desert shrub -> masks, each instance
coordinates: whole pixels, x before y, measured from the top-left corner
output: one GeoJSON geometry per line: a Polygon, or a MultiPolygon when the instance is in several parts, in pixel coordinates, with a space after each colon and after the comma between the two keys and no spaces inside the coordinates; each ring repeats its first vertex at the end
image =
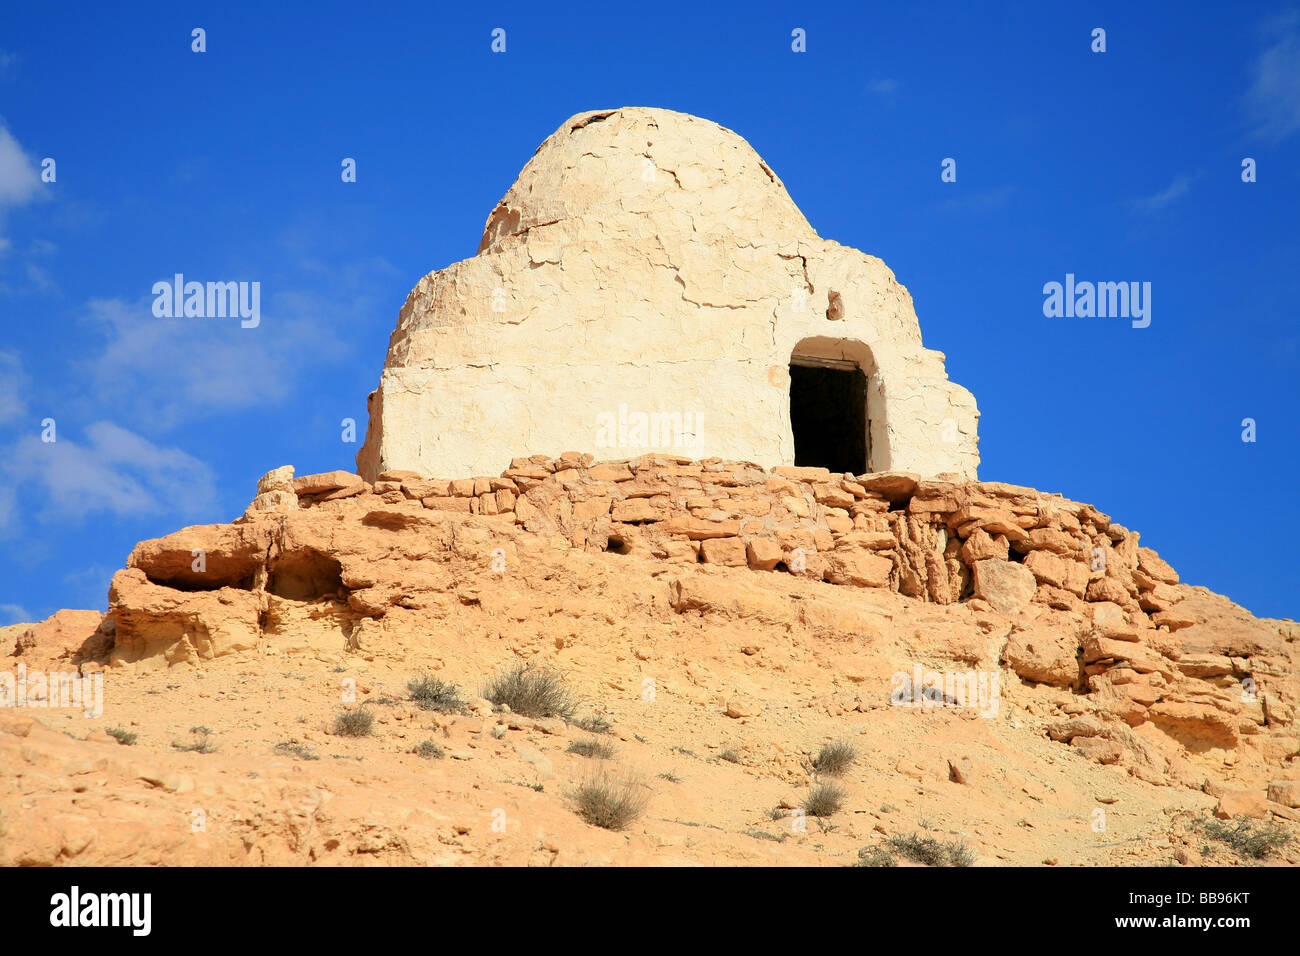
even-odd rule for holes
{"type": "Polygon", "coordinates": [[[559,675],[551,671],[528,666],[520,666],[493,677],[484,689],[483,696],[494,704],[507,706],[516,714],[536,718],[551,717],[572,718],[577,703],[568,691],[559,675]]]}
{"type": "Polygon", "coordinates": [[[892,836],[887,842],[893,850],[908,859],[929,866],[944,866],[965,867],[973,864],[974,856],[971,850],[962,842],[957,839],[944,844],[932,837],[922,837],[914,832],[908,836],[892,836]]]}
{"type": "Polygon", "coordinates": [[[846,795],[842,789],[833,783],[818,783],[813,785],[803,804],[803,808],[809,816],[818,817],[827,817],[838,811],[843,804],[846,795]]]}
{"type": "Polygon", "coordinates": [[[895,867],[897,864],[892,854],[885,847],[876,846],[859,849],[857,867],[895,867]]]}
{"type": "Polygon", "coordinates": [[[1225,821],[1212,818],[1195,824],[1206,836],[1224,843],[1243,858],[1262,859],[1290,843],[1293,837],[1285,828],[1277,824],[1258,822],[1243,818],[1225,821]]]}
{"type": "Polygon", "coordinates": [[[818,773],[839,776],[846,772],[856,758],[856,752],[853,746],[844,741],[837,740],[823,745],[813,761],[813,770],[818,773]]]}
{"type": "Polygon", "coordinates": [[[609,733],[612,728],[611,722],[599,715],[592,715],[575,721],[575,725],[586,732],[603,734],[609,733]]]}
{"type": "Polygon", "coordinates": [[[588,824],[615,831],[624,829],[644,811],[647,799],[643,785],[631,779],[617,779],[607,775],[600,775],[581,782],[570,795],[576,812],[588,824]]]}
{"type": "Polygon", "coordinates": [[[338,736],[359,737],[371,735],[373,728],[373,715],[370,711],[361,709],[343,711],[335,717],[333,728],[333,733],[338,736]]]}
{"type": "Polygon", "coordinates": [[[593,738],[591,739],[571,742],[567,748],[567,752],[577,754],[581,756],[599,759],[612,759],[615,753],[613,746],[605,742],[593,738]]]}
{"type": "Polygon", "coordinates": [[[959,840],[952,840],[946,846],[948,857],[948,865],[954,867],[968,867],[973,864],[975,857],[973,851],[963,842],[959,840]]]}
{"type": "Polygon", "coordinates": [[[921,837],[914,831],[911,835],[890,837],[887,844],[900,854],[911,861],[933,866],[942,865],[945,858],[942,845],[936,839],[929,837],[921,837]]]}
{"type": "Polygon", "coordinates": [[[316,760],[321,759],[311,749],[301,744],[289,742],[281,742],[274,745],[273,752],[278,755],[292,757],[303,760],[316,760]]]}
{"type": "Polygon", "coordinates": [[[210,732],[208,728],[200,726],[191,728],[191,732],[194,737],[193,741],[187,744],[174,741],[172,747],[183,752],[194,752],[202,754],[209,754],[216,751],[217,746],[210,741],[210,732]]]}
{"type": "Polygon", "coordinates": [[[133,745],[137,742],[138,738],[137,734],[121,728],[111,728],[106,731],[106,733],[116,739],[119,744],[128,746],[133,745]]]}
{"type": "Polygon", "coordinates": [[[415,747],[413,752],[422,758],[431,759],[440,759],[445,756],[445,752],[435,743],[431,740],[425,740],[415,747]]]}
{"type": "Polygon", "coordinates": [[[407,682],[408,699],[417,704],[421,709],[449,713],[464,713],[467,709],[466,702],[461,699],[457,686],[431,676],[424,676],[407,682]]]}
{"type": "Polygon", "coordinates": [[[743,762],[739,753],[733,749],[729,748],[719,753],[719,759],[730,763],[739,764],[743,762]]]}

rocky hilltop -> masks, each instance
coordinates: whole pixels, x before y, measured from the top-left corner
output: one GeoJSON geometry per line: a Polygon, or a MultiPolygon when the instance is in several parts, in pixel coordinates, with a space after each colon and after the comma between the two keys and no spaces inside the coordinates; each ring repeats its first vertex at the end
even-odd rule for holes
{"type": "Polygon", "coordinates": [[[910,296],[880,260],[817,236],[771,168],[733,131],[663,109],[579,113],[548,138],[489,218],[477,255],[420,279],[397,320],[356,472],[266,473],[243,516],[140,542],[111,581],[107,613],[69,610],[0,632],[0,860],[4,864],[1127,864],[1300,863],[1300,629],[1293,621],[1259,620],[1225,598],[1189,584],[1133,531],[1094,506],[1010,483],[979,481],[975,399],[946,378],[943,354],[924,347],[910,296]],[[675,433],[624,441],[623,420],[678,422],[675,433]]]}
{"type": "MultiPolygon", "coordinates": [[[[1300,819],[1300,747],[1297,740],[1297,625],[1256,619],[1224,598],[1188,585],[1132,532],[1092,506],[1005,483],[929,480],[907,473],[848,474],[650,455],[617,462],[571,453],[515,460],[500,476],[448,479],[388,471],[373,484],[345,471],[296,477],[288,467],[268,473],[244,517],[140,543],[113,580],[107,616],[75,611],[0,634],[29,670],[104,672],[104,720],[92,723],[60,711],[10,711],[0,718],[0,755],[18,771],[0,786],[4,862],[854,863],[860,850],[918,830],[964,841],[980,863],[1239,863],[1238,857],[1201,833],[1214,814],[1289,829],[1300,819]],[[572,790],[593,771],[592,740],[608,746],[610,772],[635,774],[648,809],[623,833],[587,826],[573,810],[572,790]],[[559,672],[581,705],[564,719],[520,716],[477,697],[487,678],[521,662],[559,672]],[[845,740],[858,758],[840,781],[845,806],[831,817],[799,820],[819,746],[845,740]],[[467,706],[452,713],[423,710],[406,685],[424,673],[460,686],[467,706]],[[371,737],[340,736],[331,720],[356,709],[374,715],[371,737]],[[124,748],[100,727],[140,738],[124,748]]],[[[1284,846],[1269,861],[1300,861],[1284,846]]]]}

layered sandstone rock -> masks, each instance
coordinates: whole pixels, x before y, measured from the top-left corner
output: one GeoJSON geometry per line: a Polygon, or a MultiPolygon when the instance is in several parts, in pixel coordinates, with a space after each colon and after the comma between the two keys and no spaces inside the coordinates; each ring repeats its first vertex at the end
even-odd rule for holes
{"type": "Polygon", "coordinates": [[[837,474],[818,468],[760,468],[752,463],[657,456],[598,462],[590,453],[516,458],[501,475],[451,479],[422,476],[411,470],[383,472],[373,484],[339,472],[297,478],[294,506],[273,512],[251,509],[234,524],[193,527],[137,546],[110,593],[111,663],[171,664],[274,649],[296,652],[354,650],[398,619],[444,629],[470,604],[524,623],[537,613],[540,586],[564,606],[585,583],[569,566],[574,554],[643,569],[634,605],[667,605],[676,614],[718,614],[767,626],[785,622],[813,638],[880,633],[882,621],[866,613],[860,595],[875,592],[954,612],[937,619],[951,656],[1005,666],[1024,681],[1086,694],[1092,712],[1125,728],[1093,748],[1096,759],[1114,763],[1117,749],[1139,747],[1127,728],[1153,729],[1181,752],[1230,751],[1248,742],[1267,763],[1296,752],[1295,712],[1300,693],[1292,657],[1295,626],[1262,623],[1218,595],[1178,583],[1177,573],[1132,532],[1089,505],[1005,483],[931,480],[907,473],[837,474]],[[800,602],[779,579],[817,582],[817,603],[800,602]],[[996,642],[965,636],[974,619],[996,642]],[[657,563],[676,570],[670,579],[644,569],[657,563]]]}
{"type": "MultiPolygon", "coordinates": [[[[534,843],[466,840],[464,820],[483,820],[507,787],[528,796],[527,818],[563,835],[542,858],[580,860],[592,837],[557,797],[500,781],[573,776],[563,720],[546,727],[480,706],[432,726],[415,704],[397,702],[410,675],[430,669],[470,689],[507,660],[554,664],[619,725],[619,745],[657,768],[710,740],[734,741],[752,763],[734,778],[691,776],[699,807],[726,802],[725,827],[808,780],[802,736],[854,734],[868,760],[862,811],[928,794],[910,812],[979,821],[974,833],[993,834],[1010,804],[1044,825],[998,829],[983,850],[1022,864],[1044,859],[1037,845],[1086,828],[1100,789],[1123,800],[1149,861],[1157,860],[1171,799],[1187,813],[1249,814],[1295,823],[1300,757],[1295,716],[1300,629],[1292,622],[1258,620],[1225,598],[1187,584],[1133,533],[1089,505],[1003,483],[926,480],[909,473],[857,474],[650,455],[610,462],[570,453],[517,459],[500,475],[444,478],[391,470],[368,482],[340,472],[290,478],[288,468],[269,473],[257,489],[293,495],[292,505],[141,542],[114,580],[106,617],[77,611],[1,633],[28,671],[105,670],[105,719],[78,741],[58,728],[74,718],[39,707],[0,718],[0,757],[19,769],[0,790],[0,855],[11,862],[366,861],[533,860],[534,843]],[[342,756],[343,741],[328,732],[343,681],[371,702],[383,735],[347,751],[371,768],[362,787],[342,760],[286,765],[298,745],[342,756]],[[957,686],[934,709],[899,706],[897,677],[930,671],[998,677],[989,700],[957,686]],[[183,819],[193,790],[224,794],[206,842],[145,821],[183,819]],[[427,818],[429,768],[404,751],[434,733],[452,758],[438,768],[446,814],[427,818]],[[340,798],[318,817],[276,810],[305,784],[340,798]],[[217,755],[184,753],[184,728],[201,722],[221,735],[217,755]],[[112,800],[63,801],[58,774],[74,774],[112,800]],[[102,729],[140,731],[140,750],[122,750],[102,729]],[[1023,804],[1025,793],[1071,800],[1065,815],[1036,800],[1023,804]],[[646,679],[660,689],[656,704],[642,699],[646,679]]],[[[653,855],[608,858],[662,861],[676,838],[656,816],[648,824],[653,855]]],[[[760,842],[740,834],[727,859],[751,861],[760,842]]],[[[1064,859],[1099,862],[1093,840],[1073,844],[1064,859]]],[[[1204,838],[1171,832],[1192,860],[1204,838]]],[[[682,844],[682,860],[713,860],[682,844]]]]}
{"type": "Polygon", "coordinates": [[[942,353],[924,348],[910,295],[881,260],[817,236],[770,167],[736,133],[699,118],[660,109],[626,108],[576,115],[544,142],[489,218],[476,256],[423,277],[402,308],[378,389],[369,398],[370,429],[357,459],[359,475],[373,482],[383,470],[402,469],[427,474],[483,474],[499,467],[501,448],[522,454],[564,447],[590,448],[612,458],[652,451],[753,461],[770,468],[795,462],[790,403],[791,362],[860,368],[866,377],[867,468],[975,478],[978,461],[975,402],[968,391],[947,381],[942,353]]]}

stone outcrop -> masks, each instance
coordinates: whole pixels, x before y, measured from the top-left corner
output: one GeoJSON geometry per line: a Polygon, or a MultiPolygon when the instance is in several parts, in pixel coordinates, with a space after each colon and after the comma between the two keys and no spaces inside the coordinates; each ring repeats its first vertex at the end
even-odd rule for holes
{"type": "MultiPolygon", "coordinates": [[[[668,603],[677,614],[721,614],[762,622],[796,621],[811,634],[876,633],[880,623],[863,618],[862,593],[896,594],[921,606],[961,608],[1002,638],[995,649],[969,652],[994,667],[1000,662],[1025,681],[1087,694],[1093,712],[1131,728],[1152,727],[1189,752],[1237,749],[1245,739],[1276,760],[1296,750],[1297,679],[1289,655],[1294,626],[1269,627],[1215,594],[1178,583],[1177,573],[1131,531],[1090,505],[1006,483],[928,480],[910,473],[838,474],[819,468],[761,468],[751,463],[648,455],[611,462],[576,453],[515,459],[501,475],[452,479],[422,476],[410,470],[382,472],[373,483],[338,472],[296,478],[294,506],[271,512],[252,508],[234,524],[193,527],[137,546],[110,593],[111,664],[196,662],[252,651],[358,648],[393,619],[411,615],[444,627],[469,603],[526,619],[545,567],[571,553],[682,569],[665,595],[639,600],[668,603]],[[819,582],[818,610],[746,583],[746,576],[819,582]],[[711,567],[730,577],[695,574],[711,567]]],[[[1096,750],[1108,762],[1129,737],[1096,750]]]]}
{"type": "Polygon", "coordinates": [[[392,335],[379,387],[369,398],[369,431],[356,461],[360,475],[373,483],[383,471],[402,469],[428,474],[480,474],[499,467],[501,448],[518,454],[579,446],[614,459],[652,451],[753,461],[769,467],[796,463],[791,407],[791,363],[860,369],[865,377],[864,441],[867,470],[977,476],[976,401],[946,377],[943,353],[924,348],[911,296],[879,259],[817,236],[772,170],[739,135],[706,120],[661,109],[624,108],[576,115],[545,141],[490,216],[476,256],[425,276],[410,293],[392,335]]]}
{"type": "Polygon", "coordinates": [[[0,626],[0,656],[8,656],[36,667],[67,665],[75,659],[92,659],[105,656],[113,646],[111,622],[98,611],[70,609],[61,609],[49,618],[37,623],[0,626]]]}
{"type": "MultiPolygon", "coordinates": [[[[1086,825],[1102,789],[1135,816],[1144,860],[1162,860],[1172,838],[1186,859],[1205,859],[1205,838],[1171,819],[1214,813],[1299,823],[1300,745],[1295,717],[1300,629],[1292,622],[1258,620],[1225,598],[1186,583],[1133,533],[1090,505],[999,482],[938,481],[907,473],[855,474],[651,455],[611,462],[573,453],[515,459],[500,475],[446,478],[389,470],[370,482],[346,473],[299,476],[277,468],[256,489],[293,497],[225,524],[196,526],[138,545],[113,581],[108,615],[64,611],[46,623],[0,629],[16,667],[104,674],[105,722],[81,726],[27,698],[29,710],[0,714],[0,760],[18,769],[0,781],[0,861],[43,865],[67,862],[410,862],[583,860],[593,837],[548,785],[584,770],[565,745],[578,728],[500,713],[472,696],[477,682],[509,660],[557,665],[617,727],[618,745],[652,767],[689,759],[694,809],[727,801],[722,823],[807,782],[807,755],[789,741],[852,734],[864,753],[862,813],[890,802],[930,817],[943,787],[962,788],[949,826],[973,814],[984,850],[1002,860],[1034,864],[1062,839],[1071,862],[1131,862],[1133,843],[1099,850],[1086,825]],[[1000,677],[978,711],[969,682],[934,709],[898,706],[894,686],[915,670],[1000,677]],[[430,670],[468,690],[472,713],[436,719],[402,696],[410,676],[430,670]],[[502,803],[504,786],[528,801],[506,809],[562,836],[544,853],[523,833],[507,843],[476,824],[502,803]],[[352,744],[330,732],[342,688],[352,685],[382,731],[352,744]],[[429,764],[406,750],[434,738],[452,759],[438,765],[440,813],[429,816],[429,764]],[[732,742],[749,766],[695,758],[702,741],[732,742]],[[202,723],[219,734],[216,754],[192,754],[183,728],[202,723]],[[187,827],[195,790],[212,812],[209,836],[195,841],[187,827]],[[367,761],[360,780],[348,760],[311,760],[313,752],[367,761]],[[1007,826],[1007,805],[1039,826],[1007,826]],[[88,792],[68,803],[66,774],[88,792]],[[140,747],[122,750],[115,739],[138,732],[140,747]],[[658,703],[643,699],[645,680],[658,687],[658,703]],[[510,783],[537,778],[545,793],[510,783]]],[[[664,862],[667,845],[686,862],[714,860],[653,813],[645,853],[627,856],[621,835],[601,859],[664,862]]],[[[791,847],[709,829],[735,861],[779,845],[780,860],[823,861],[820,839],[791,847]]],[[[659,801],[679,800],[683,791],[659,778],[659,801]]],[[[888,813],[876,820],[883,827],[915,826],[888,813]]]]}

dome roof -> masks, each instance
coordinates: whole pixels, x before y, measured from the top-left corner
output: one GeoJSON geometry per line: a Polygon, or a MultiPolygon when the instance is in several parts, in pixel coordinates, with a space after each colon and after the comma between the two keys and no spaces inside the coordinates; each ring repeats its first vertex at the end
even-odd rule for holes
{"type": "Polygon", "coordinates": [[[754,240],[787,240],[817,236],[788,194],[783,183],[742,137],[718,124],[689,115],[663,109],[626,107],[576,114],[544,141],[488,219],[478,253],[500,251],[509,241],[535,227],[571,220],[595,220],[613,234],[630,238],[651,235],[738,235],[754,240]]]}

